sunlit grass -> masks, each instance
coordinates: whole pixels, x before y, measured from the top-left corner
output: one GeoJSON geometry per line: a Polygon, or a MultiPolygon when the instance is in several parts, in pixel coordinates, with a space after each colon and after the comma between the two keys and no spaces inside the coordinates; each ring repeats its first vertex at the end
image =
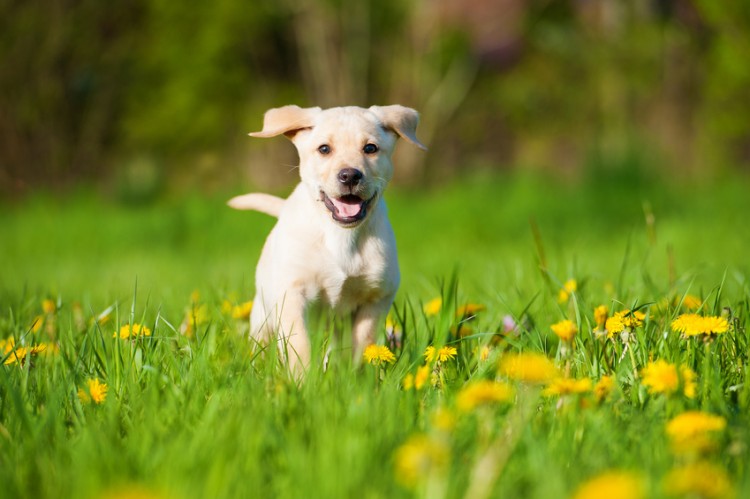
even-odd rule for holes
{"type": "MultiPolygon", "coordinates": [[[[368,350],[359,367],[351,364],[349,338],[338,340],[325,316],[314,322],[312,368],[301,385],[293,381],[273,350],[247,341],[252,269],[270,220],[229,211],[206,199],[126,211],[109,204],[92,213],[93,200],[69,201],[60,211],[47,199],[2,212],[11,243],[4,239],[0,299],[0,482],[7,497],[343,497],[621,497],[712,497],[742,497],[750,492],[748,463],[750,388],[745,384],[750,340],[747,332],[750,297],[745,254],[735,248],[750,235],[737,231],[731,185],[716,190],[725,203],[709,209],[709,200],[698,200],[695,207],[652,201],[658,222],[650,228],[641,206],[610,210],[613,227],[607,227],[607,209],[586,218],[589,202],[552,200],[544,191],[512,208],[493,197],[497,187],[467,184],[474,196],[445,191],[415,197],[394,191],[391,212],[399,239],[404,284],[376,347],[368,350]],[[706,241],[700,229],[719,236],[706,241]]],[[[598,195],[583,189],[578,197],[598,195]]]]}

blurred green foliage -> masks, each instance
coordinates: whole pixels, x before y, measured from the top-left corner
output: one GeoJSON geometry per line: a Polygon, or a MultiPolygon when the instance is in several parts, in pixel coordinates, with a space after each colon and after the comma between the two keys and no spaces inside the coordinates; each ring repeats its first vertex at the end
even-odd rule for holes
{"type": "Polygon", "coordinates": [[[207,4],[182,4],[166,0],[62,1],[39,0],[24,2],[5,0],[0,7],[0,192],[22,193],[38,185],[59,186],[84,181],[129,179],[131,163],[149,162],[158,169],[147,190],[187,182],[202,186],[207,177],[220,184],[238,180],[247,167],[251,184],[270,183],[256,171],[280,163],[282,145],[252,145],[243,133],[259,126],[261,114],[266,108],[289,103],[324,106],[399,102],[422,111],[421,137],[431,147],[427,157],[405,153],[396,179],[415,182],[448,179],[469,168],[532,167],[576,174],[593,161],[597,169],[616,168],[635,151],[669,172],[711,172],[728,168],[748,168],[750,153],[750,10],[747,2],[712,2],[708,0],[566,1],[526,0],[414,1],[382,0],[218,1],[207,4]]]}

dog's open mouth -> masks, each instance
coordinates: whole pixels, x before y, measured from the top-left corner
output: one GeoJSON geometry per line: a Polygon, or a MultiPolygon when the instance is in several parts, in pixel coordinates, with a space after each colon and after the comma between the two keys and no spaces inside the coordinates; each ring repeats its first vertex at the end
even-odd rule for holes
{"type": "Polygon", "coordinates": [[[350,194],[334,198],[329,197],[325,193],[321,191],[321,197],[327,209],[331,212],[333,219],[343,225],[352,226],[360,222],[366,217],[370,203],[375,199],[377,193],[370,198],[366,200],[354,194],[350,194]]]}

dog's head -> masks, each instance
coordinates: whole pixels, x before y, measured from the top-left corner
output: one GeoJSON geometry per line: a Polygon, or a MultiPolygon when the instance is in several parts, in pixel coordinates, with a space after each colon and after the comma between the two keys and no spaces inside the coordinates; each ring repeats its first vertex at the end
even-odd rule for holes
{"type": "Polygon", "coordinates": [[[391,158],[397,137],[402,137],[420,148],[425,149],[416,137],[415,133],[419,118],[415,110],[397,105],[387,106],[373,106],[369,108],[345,107],[327,109],[290,106],[272,109],[265,113],[263,131],[249,134],[255,137],[270,137],[283,134],[292,140],[300,155],[300,175],[303,182],[330,213],[334,221],[345,227],[354,227],[360,224],[374,207],[393,174],[391,158]]]}

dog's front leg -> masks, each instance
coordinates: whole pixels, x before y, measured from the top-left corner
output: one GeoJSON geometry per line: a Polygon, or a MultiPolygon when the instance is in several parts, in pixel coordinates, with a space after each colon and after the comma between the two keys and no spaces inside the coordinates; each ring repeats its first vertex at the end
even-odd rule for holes
{"type": "Polygon", "coordinates": [[[302,377],[309,367],[311,354],[311,346],[305,322],[305,312],[306,302],[301,294],[287,293],[280,311],[277,336],[280,352],[285,359],[293,375],[298,379],[302,377]]]}
{"type": "Polygon", "coordinates": [[[393,303],[394,295],[391,295],[386,298],[376,302],[364,305],[358,308],[354,316],[353,327],[352,345],[353,357],[355,364],[359,362],[366,347],[374,343],[376,338],[377,329],[393,303]]]}

